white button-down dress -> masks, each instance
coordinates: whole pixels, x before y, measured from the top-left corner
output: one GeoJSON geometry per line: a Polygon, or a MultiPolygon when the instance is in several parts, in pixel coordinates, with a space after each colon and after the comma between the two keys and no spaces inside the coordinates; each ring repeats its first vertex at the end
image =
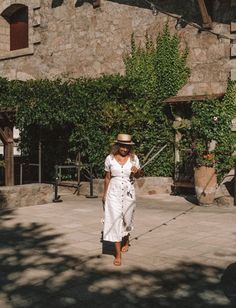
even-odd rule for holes
{"type": "Polygon", "coordinates": [[[140,169],[139,160],[135,154],[133,158],[129,158],[123,166],[116,160],[112,154],[107,156],[105,163],[105,172],[111,172],[111,178],[108,187],[105,204],[104,221],[103,240],[107,241],[116,242],[120,242],[124,236],[128,235],[128,234],[133,228],[133,219],[135,207],[136,203],[134,186],[130,178],[131,171],[132,165],[140,169]]]}

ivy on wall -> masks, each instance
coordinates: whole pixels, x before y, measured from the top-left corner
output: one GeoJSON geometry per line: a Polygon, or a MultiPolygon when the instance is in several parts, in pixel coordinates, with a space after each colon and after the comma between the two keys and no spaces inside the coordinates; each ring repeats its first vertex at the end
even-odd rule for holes
{"type": "Polygon", "coordinates": [[[234,82],[229,81],[226,93],[222,100],[216,99],[203,102],[193,102],[192,107],[193,114],[191,131],[199,150],[200,147],[204,151],[213,139],[216,143],[214,153],[216,162],[216,166],[219,182],[227,172],[233,167],[234,159],[233,154],[236,144],[236,133],[231,130],[232,126],[232,120],[236,115],[235,97],[234,82]]]}
{"type": "Polygon", "coordinates": [[[167,150],[146,168],[146,175],[159,176],[172,176],[174,165],[173,148],[174,134],[167,108],[161,101],[166,98],[177,93],[180,88],[185,84],[189,75],[189,70],[186,64],[188,50],[180,51],[179,44],[179,38],[170,34],[167,25],[163,32],[153,41],[147,34],[145,47],[137,46],[133,35],[131,41],[131,53],[124,58],[126,69],[126,75],[106,75],[95,79],[81,78],[74,80],[32,80],[24,82],[20,81],[10,81],[0,78],[0,105],[17,108],[16,119],[16,125],[21,131],[21,147],[24,157],[31,162],[37,160],[37,143],[39,139],[42,141],[44,173],[44,178],[49,179],[53,177],[53,165],[63,163],[69,156],[73,161],[80,151],[83,163],[92,162],[97,176],[102,176],[104,159],[109,152],[111,144],[116,138],[117,133],[124,132],[132,134],[136,145],[136,151],[142,161],[147,152],[154,146],[158,147],[166,143],[169,145],[167,150]]]}

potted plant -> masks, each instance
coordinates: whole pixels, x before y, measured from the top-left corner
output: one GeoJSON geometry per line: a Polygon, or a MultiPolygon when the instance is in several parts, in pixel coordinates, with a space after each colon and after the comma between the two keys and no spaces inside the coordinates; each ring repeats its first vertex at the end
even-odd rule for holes
{"type": "Polygon", "coordinates": [[[195,190],[199,205],[209,205],[213,204],[215,196],[217,185],[217,178],[215,164],[216,164],[214,151],[215,149],[215,142],[212,141],[205,146],[205,148],[203,144],[199,143],[195,146],[194,151],[195,160],[194,177],[195,190]]]}

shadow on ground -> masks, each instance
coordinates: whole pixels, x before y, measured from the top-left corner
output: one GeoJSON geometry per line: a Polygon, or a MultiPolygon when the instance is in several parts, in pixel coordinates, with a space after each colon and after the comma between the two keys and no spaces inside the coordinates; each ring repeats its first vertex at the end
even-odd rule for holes
{"type": "Polygon", "coordinates": [[[236,263],[233,263],[228,266],[224,272],[224,273],[221,279],[222,286],[225,294],[230,300],[233,305],[234,303],[234,307],[236,307],[236,263]]]}
{"type": "Polygon", "coordinates": [[[62,234],[56,234],[48,225],[35,223],[27,224],[9,224],[9,220],[14,218],[14,211],[0,212],[0,307],[26,308],[63,307],[104,307],[164,307],[194,307],[211,308],[234,307],[230,303],[229,298],[234,304],[235,296],[235,289],[231,288],[233,279],[235,283],[235,264],[225,270],[215,266],[209,266],[195,263],[181,262],[176,266],[159,270],[145,270],[142,265],[125,269],[106,266],[99,255],[86,256],[82,255],[74,256],[68,251],[64,253],[66,245],[62,234]]]}

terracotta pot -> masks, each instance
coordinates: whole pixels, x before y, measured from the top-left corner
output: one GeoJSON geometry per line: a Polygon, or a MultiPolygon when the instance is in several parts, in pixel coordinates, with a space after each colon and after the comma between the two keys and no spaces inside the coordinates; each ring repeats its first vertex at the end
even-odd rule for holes
{"type": "Polygon", "coordinates": [[[210,167],[202,166],[194,169],[194,174],[195,190],[199,205],[209,205],[213,204],[214,201],[217,184],[217,179],[215,169],[214,167],[210,167]]]}

